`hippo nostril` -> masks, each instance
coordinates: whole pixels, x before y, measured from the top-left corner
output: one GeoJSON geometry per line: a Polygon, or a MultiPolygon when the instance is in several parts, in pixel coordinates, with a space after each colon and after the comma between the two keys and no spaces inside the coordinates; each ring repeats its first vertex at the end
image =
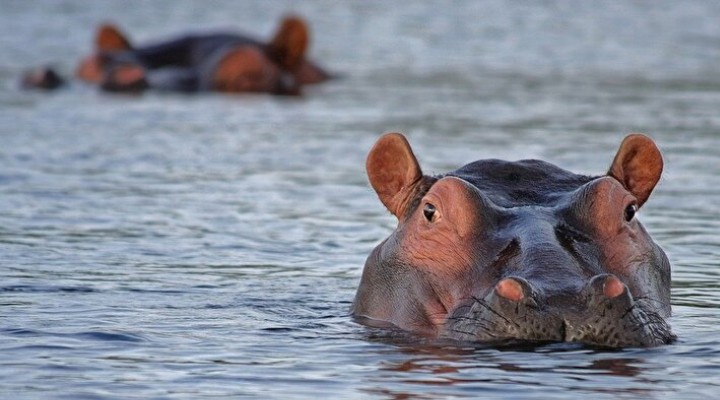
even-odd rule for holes
{"type": "Polygon", "coordinates": [[[623,293],[625,289],[625,285],[616,277],[611,275],[606,278],[602,289],[605,296],[609,298],[615,298],[619,296],[623,293]]]}
{"type": "Polygon", "coordinates": [[[524,298],[524,294],[522,286],[518,281],[512,278],[505,278],[496,284],[495,289],[498,295],[512,301],[518,302],[524,298]]]}

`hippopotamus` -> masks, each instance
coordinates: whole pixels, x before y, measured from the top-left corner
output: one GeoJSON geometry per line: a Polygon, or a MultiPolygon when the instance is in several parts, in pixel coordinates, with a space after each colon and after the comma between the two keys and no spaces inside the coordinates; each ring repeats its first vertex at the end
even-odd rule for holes
{"type": "MultiPolygon", "coordinates": [[[[287,95],[300,95],[302,86],[322,82],[330,78],[331,74],[305,57],[310,41],[309,28],[304,20],[296,16],[287,16],[282,21],[273,38],[267,42],[248,36],[231,32],[188,34],[142,46],[134,46],[120,29],[109,23],[101,25],[96,32],[94,52],[81,60],[74,74],[77,78],[88,83],[96,84],[105,91],[122,92],[138,92],[150,89],[185,92],[212,91],[230,93],[253,92],[287,95]]],[[[27,73],[23,83],[44,82],[38,79],[30,79],[34,73],[27,73]]],[[[24,83],[24,87],[32,86],[24,83]]],[[[34,87],[44,87],[39,84],[34,87]]]]}
{"type": "Polygon", "coordinates": [[[368,255],[352,307],[352,315],[361,323],[375,327],[399,329],[427,337],[477,343],[523,343],[572,342],[601,347],[648,347],[671,343],[675,338],[666,320],[670,315],[671,266],[664,251],[654,242],[637,217],[660,178],[664,159],[652,139],[642,134],[629,134],[622,142],[606,174],[595,176],[578,175],[542,160],[507,161],[483,158],[451,172],[434,176],[424,175],[406,137],[399,133],[387,133],[378,140],[367,157],[366,170],[371,185],[386,208],[399,220],[396,229],[368,255]]]}

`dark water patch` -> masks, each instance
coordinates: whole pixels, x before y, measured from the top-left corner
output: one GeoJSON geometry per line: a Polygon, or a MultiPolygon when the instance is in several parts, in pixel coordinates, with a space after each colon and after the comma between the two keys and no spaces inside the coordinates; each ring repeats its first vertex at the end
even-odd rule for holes
{"type": "Polygon", "coordinates": [[[282,327],[269,327],[265,328],[262,328],[263,331],[265,331],[273,333],[289,333],[293,332],[297,330],[296,328],[282,327]]]}
{"type": "MultiPolygon", "coordinates": [[[[64,338],[76,339],[84,341],[86,340],[114,342],[127,342],[138,343],[148,341],[143,337],[136,334],[120,332],[96,331],[73,332],[67,333],[55,332],[44,330],[36,330],[21,328],[0,329],[2,333],[13,336],[25,337],[64,338]]],[[[60,346],[59,349],[64,349],[64,346],[60,346]]]]}
{"type": "Polygon", "coordinates": [[[36,336],[42,334],[39,332],[34,330],[30,330],[21,328],[5,328],[7,329],[2,329],[2,332],[10,335],[29,336],[36,336]]]}
{"type": "Polygon", "coordinates": [[[145,342],[148,340],[136,334],[112,332],[96,331],[90,331],[88,332],[84,332],[76,333],[68,335],[75,338],[91,340],[114,342],[129,342],[136,343],[145,342]]]}
{"type": "Polygon", "coordinates": [[[34,353],[52,352],[61,351],[71,351],[76,348],[72,346],[60,345],[21,345],[23,346],[11,347],[3,347],[3,351],[9,354],[11,352],[25,353],[29,352],[34,353]]]}
{"type": "Polygon", "coordinates": [[[21,284],[17,285],[0,286],[0,292],[10,292],[33,293],[95,293],[99,291],[98,289],[85,286],[61,286],[39,285],[24,285],[21,284]]]}
{"type": "Polygon", "coordinates": [[[118,290],[134,293],[143,294],[156,294],[173,295],[184,294],[188,293],[185,290],[175,289],[146,288],[134,287],[123,287],[118,290]]]}
{"type": "Polygon", "coordinates": [[[202,308],[219,310],[230,308],[233,306],[229,304],[207,304],[201,307],[204,307],[202,308]]]}

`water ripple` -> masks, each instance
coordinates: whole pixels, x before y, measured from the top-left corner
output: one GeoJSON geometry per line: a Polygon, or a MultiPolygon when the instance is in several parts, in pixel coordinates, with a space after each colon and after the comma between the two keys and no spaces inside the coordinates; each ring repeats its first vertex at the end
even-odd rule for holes
{"type": "Polygon", "coordinates": [[[38,285],[10,285],[8,286],[0,286],[0,292],[13,292],[36,293],[51,293],[56,292],[79,293],[88,293],[97,292],[97,289],[83,286],[77,286],[73,287],[69,286],[60,286],[38,285]]]}
{"type": "MultiPolygon", "coordinates": [[[[85,341],[130,342],[137,343],[148,341],[140,335],[123,332],[97,331],[84,331],[68,333],[60,333],[56,332],[35,330],[19,328],[10,328],[8,329],[1,329],[0,333],[6,334],[11,336],[30,337],[41,337],[50,340],[53,338],[74,339],[85,341]]],[[[51,346],[46,349],[54,350],[67,348],[63,346],[51,346]]]]}

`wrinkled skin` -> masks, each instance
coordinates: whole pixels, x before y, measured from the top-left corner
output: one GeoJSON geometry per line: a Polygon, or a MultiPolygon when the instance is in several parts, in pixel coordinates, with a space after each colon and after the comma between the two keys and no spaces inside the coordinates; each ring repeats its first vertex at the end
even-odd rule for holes
{"type": "Polygon", "coordinates": [[[351,311],[358,321],[372,326],[394,327],[432,337],[485,342],[572,342],[611,347],[655,346],[672,342],[675,338],[665,320],[670,314],[670,266],[664,251],[654,243],[635,214],[645,204],[660,177],[663,164],[661,154],[651,139],[641,134],[628,135],[622,143],[606,175],[594,177],[578,175],[537,159],[520,161],[480,160],[441,176],[424,176],[406,138],[393,132],[380,138],[369,154],[366,166],[370,182],[384,205],[399,219],[396,230],[373,250],[367,260],[351,311]]]}

